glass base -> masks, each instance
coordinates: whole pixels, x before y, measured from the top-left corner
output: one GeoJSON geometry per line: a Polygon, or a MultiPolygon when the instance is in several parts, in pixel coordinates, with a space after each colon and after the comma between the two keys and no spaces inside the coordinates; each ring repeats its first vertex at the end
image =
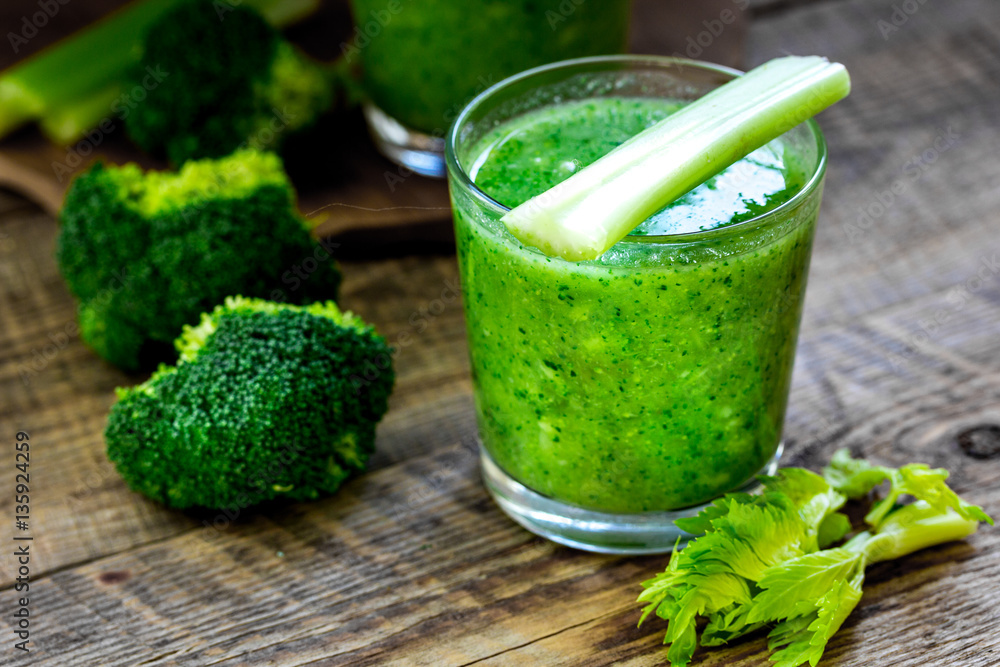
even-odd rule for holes
{"type": "Polygon", "coordinates": [[[424,176],[442,178],[446,176],[444,153],[445,142],[443,138],[425,134],[407,127],[387,114],[371,103],[364,103],[363,113],[373,139],[380,153],[395,163],[424,176]]]}
{"type": "MultiPolygon", "coordinates": [[[[480,443],[482,474],[486,487],[500,508],[515,521],[533,533],[567,546],[592,552],[612,554],[656,554],[671,552],[680,539],[681,546],[696,536],[681,530],[674,524],[674,520],[696,516],[708,503],[673,511],[632,514],[612,514],[586,509],[550,498],[533,491],[516,481],[499,468],[480,443]]],[[[784,445],[780,442],[775,454],[757,474],[772,475],[776,472],[784,445]]],[[[755,475],[748,483],[735,491],[754,493],[762,487],[755,475]]]]}

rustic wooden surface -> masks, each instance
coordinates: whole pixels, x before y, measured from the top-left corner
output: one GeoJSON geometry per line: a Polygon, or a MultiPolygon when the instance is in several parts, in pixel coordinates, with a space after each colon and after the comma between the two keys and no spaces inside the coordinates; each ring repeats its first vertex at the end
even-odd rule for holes
{"type": "MultiPolygon", "coordinates": [[[[172,512],[129,492],[105,459],[101,433],[114,386],[136,381],[96,359],[72,333],[73,305],[51,260],[56,228],[53,219],[19,198],[0,195],[0,434],[9,442],[18,428],[30,432],[32,447],[32,654],[20,660],[10,651],[13,563],[6,545],[0,558],[0,664],[75,665],[664,665],[663,626],[654,621],[636,630],[638,582],[663,567],[663,557],[623,558],[590,555],[546,543],[515,526],[494,507],[477,478],[473,416],[460,305],[451,296],[457,273],[453,257],[445,254],[346,261],[343,301],[400,346],[398,387],[380,431],[374,469],[329,500],[260,511],[234,521],[172,512]]],[[[846,63],[855,78],[853,95],[821,117],[831,148],[831,161],[786,429],[788,464],[818,467],[842,445],[889,465],[918,460],[950,468],[957,491],[1000,516],[1000,157],[1000,7],[992,0],[925,3],[896,30],[883,37],[877,21],[890,21],[898,0],[763,1],[753,3],[746,58],[751,65],[782,53],[820,53],[846,63]]],[[[829,646],[823,665],[983,666],[1000,664],[1000,530],[985,529],[968,540],[871,568],[862,602],[829,646]]],[[[767,665],[764,638],[756,637],[728,648],[698,652],[694,665],[767,665]]],[[[0,539],[10,540],[12,473],[0,474],[0,539]]],[[[347,238],[344,255],[365,255],[360,242],[347,238]]]]}

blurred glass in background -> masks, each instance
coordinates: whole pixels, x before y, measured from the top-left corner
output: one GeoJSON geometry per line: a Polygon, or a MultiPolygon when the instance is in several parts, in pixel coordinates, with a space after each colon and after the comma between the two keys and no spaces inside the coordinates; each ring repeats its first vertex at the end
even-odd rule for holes
{"type": "Polygon", "coordinates": [[[631,0],[351,0],[355,24],[353,35],[341,47],[347,62],[360,65],[368,98],[364,114],[379,150],[393,161],[424,175],[444,177],[443,136],[462,108],[476,95],[512,74],[541,65],[571,58],[625,52],[631,0]]]}

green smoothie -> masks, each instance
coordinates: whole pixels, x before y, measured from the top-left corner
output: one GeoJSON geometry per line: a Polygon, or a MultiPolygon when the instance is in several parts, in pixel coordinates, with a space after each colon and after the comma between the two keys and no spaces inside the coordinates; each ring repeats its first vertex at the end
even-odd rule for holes
{"type": "Polygon", "coordinates": [[[366,92],[380,109],[404,125],[427,134],[441,136],[468,100],[494,83],[520,71],[567,58],[623,52],[629,17],[629,0],[353,0],[352,8],[357,28],[356,40],[346,43],[345,56],[351,59],[357,54],[363,66],[366,92]]]}
{"type": "MultiPolygon", "coordinates": [[[[780,442],[819,197],[793,198],[809,179],[795,148],[781,137],[756,151],[654,215],[598,260],[574,263],[544,255],[514,240],[496,216],[484,215],[473,200],[452,188],[457,240],[480,432],[486,451],[504,472],[534,491],[580,507],[615,513],[673,510],[705,502],[746,483],[773,457],[780,442]],[[763,221],[744,222],[778,208],[763,221]]],[[[541,193],[677,109],[679,103],[661,99],[604,97],[567,102],[531,111],[486,132],[463,158],[470,177],[492,199],[509,208],[541,193]]]]}

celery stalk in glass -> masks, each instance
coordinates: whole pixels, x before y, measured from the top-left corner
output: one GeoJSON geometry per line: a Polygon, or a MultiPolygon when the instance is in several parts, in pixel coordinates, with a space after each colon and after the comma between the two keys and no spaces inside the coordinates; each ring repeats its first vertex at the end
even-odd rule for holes
{"type": "Polygon", "coordinates": [[[511,210],[502,218],[511,233],[521,241],[550,255],[574,261],[598,258],[653,213],[738,160],[846,96],[851,88],[846,68],[818,56],[778,58],[759,67],[700,98],[625,143],[560,184],[511,210]]]}

